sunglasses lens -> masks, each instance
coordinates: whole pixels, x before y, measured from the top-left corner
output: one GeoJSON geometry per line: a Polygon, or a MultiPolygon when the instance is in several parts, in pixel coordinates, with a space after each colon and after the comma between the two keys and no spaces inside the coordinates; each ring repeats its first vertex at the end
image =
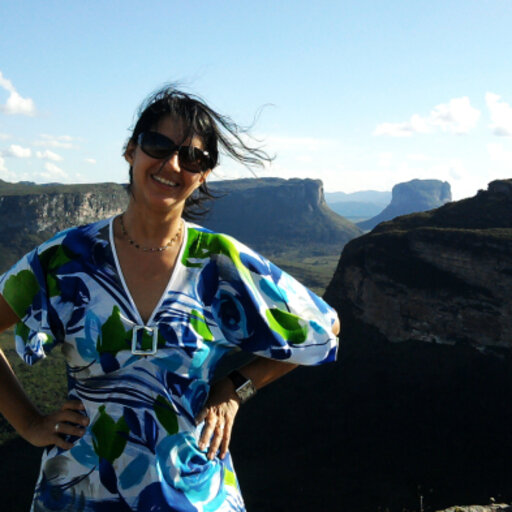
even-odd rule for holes
{"type": "Polygon", "coordinates": [[[169,157],[174,152],[178,149],[177,145],[170,139],[156,132],[142,132],[139,138],[139,143],[141,148],[145,153],[154,158],[160,159],[169,157]]]}
{"type": "Polygon", "coordinates": [[[181,166],[185,169],[190,172],[201,172],[206,171],[209,167],[209,161],[207,157],[203,151],[198,148],[191,146],[185,146],[180,148],[179,155],[179,161],[181,166]]]}
{"type": "Polygon", "coordinates": [[[160,159],[164,159],[170,157],[174,152],[178,151],[179,163],[184,169],[190,172],[203,172],[207,170],[211,167],[208,153],[194,146],[178,146],[169,138],[157,132],[149,132],[141,132],[138,138],[138,142],[143,152],[153,158],[160,159]]]}

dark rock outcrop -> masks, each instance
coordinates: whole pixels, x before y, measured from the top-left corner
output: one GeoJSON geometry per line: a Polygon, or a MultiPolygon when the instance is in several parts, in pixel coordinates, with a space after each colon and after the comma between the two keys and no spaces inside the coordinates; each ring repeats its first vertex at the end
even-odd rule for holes
{"type": "Polygon", "coordinates": [[[489,503],[490,495],[502,502],[512,502],[512,434],[512,336],[511,323],[512,273],[512,180],[495,181],[473,198],[447,204],[433,211],[404,216],[383,224],[346,245],[336,272],[325,294],[325,299],[339,310],[342,322],[342,346],[338,370],[325,393],[325,404],[336,403],[338,409],[317,416],[317,421],[328,421],[330,430],[336,433],[336,444],[332,449],[340,495],[358,481],[366,503],[346,510],[375,510],[378,505],[394,510],[417,509],[420,495],[424,498],[425,509],[435,510],[459,503],[489,503]]]}
{"type": "Polygon", "coordinates": [[[346,313],[348,307],[356,319],[377,329],[386,340],[393,341],[413,340],[447,344],[463,342],[480,347],[512,347],[512,303],[511,299],[512,279],[512,186],[510,180],[492,182],[487,192],[482,191],[473,198],[448,204],[436,210],[402,217],[380,225],[371,232],[346,246],[334,277],[326,293],[326,298],[346,313]]]}
{"type": "Polygon", "coordinates": [[[438,180],[422,180],[416,179],[411,181],[395,185],[392,190],[392,198],[391,202],[383,211],[373,218],[357,223],[360,228],[364,230],[370,230],[381,222],[390,220],[398,216],[412,213],[425,211],[439,207],[451,200],[451,189],[448,182],[442,182],[438,180]]]}

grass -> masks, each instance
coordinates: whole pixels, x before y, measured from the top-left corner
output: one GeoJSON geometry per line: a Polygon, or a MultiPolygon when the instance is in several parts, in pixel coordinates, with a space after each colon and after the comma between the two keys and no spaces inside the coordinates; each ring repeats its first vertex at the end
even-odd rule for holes
{"type": "MultiPolygon", "coordinates": [[[[29,397],[44,414],[59,408],[66,397],[67,385],[64,359],[58,348],[51,355],[32,367],[28,365],[19,357],[14,348],[14,335],[11,329],[0,334],[0,347],[4,352],[29,397]]],[[[12,428],[1,415],[0,418],[0,445],[11,439],[15,438],[16,434],[12,428]]]]}

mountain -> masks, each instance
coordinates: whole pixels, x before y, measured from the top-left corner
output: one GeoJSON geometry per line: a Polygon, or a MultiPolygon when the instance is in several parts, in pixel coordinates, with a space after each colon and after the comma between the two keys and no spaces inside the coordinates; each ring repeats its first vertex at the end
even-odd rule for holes
{"type": "Polygon", "coordinates": [[[448,182],[442,182],[438,180],[422,180],[416,179],[411,181],[395,185],[392,190],[392,198],[391,202],[381,213],[370,219],[356,223],[362,230],[370,230],[381,222],[393,219],[398,216],[416,212],[426,211],[443,205],[451,200],[451,189],[448,182]]]}
{"type": "Polygon", "coordinates": [[[381,212],[389,203],[391,199],[391,192],[384,192],[368,190],[369,191],[360,191],[352,193],[337,192],[329,193],[325,193],[325,198],[328,205],[333,211],[353,222],[364,220],[374,216],[381,212]]]}
{"type": "Polygon", "coordinates": [[[340,249],[347,242],[362,233],[357,226],[333,212],[327,205],[324,198],[321,180],[297,179],[261,178],[263,179],[248,179],[213,182],[210,187],[217,198],[212,204],[210,213],[200,223],[216,231],[228,233],[265,254],[285,252],[291,249],[298,249],[304,254],[322,253],[325,247],[340,249]]]}
{"type": "Polygon", "coordinates": [[[338,192],[325,192],[325,201],[330,205],[335,203],[348,202],[362,202],[386,205],[391,201],[391,191],[385,191],[365,190],[363,191],[357,191],[352,193],[338,192]]]}
{"type": "Polygon", "coordinates": [[[336,440],[329,451],[317,448],[316,455],[337,475],[336,484],[341,504],[345,495],[356,488],[365,489],[365,511],[387,506],[392,510],[414,509],[420,493],[433,511],[457,503],[488,503],[489,495],[510,502],[512,498],[512,482],[510,422],[512,418],[512,237],[512,179],[490,182],[487,191],[480,191],[475,197],[447,204],[435,210],[403,216],[381,224],[369,233],[349,242],[344,249],[336,271],[324,297],[341,315],[343,343],[337,370],[322,390],[325,412],[315,413],[316,422],[328,425],[336,440]]]}
{"type": "Polygon", "coordinates": [[[1,256],[0,271],[5,271],[25,253],[57,232],[72,226],[88,223],[120,213],[127,203],[127,194],[124,186],[112,183],[73,185],[40,185],[0,182],[0,252],[1,256]]]}

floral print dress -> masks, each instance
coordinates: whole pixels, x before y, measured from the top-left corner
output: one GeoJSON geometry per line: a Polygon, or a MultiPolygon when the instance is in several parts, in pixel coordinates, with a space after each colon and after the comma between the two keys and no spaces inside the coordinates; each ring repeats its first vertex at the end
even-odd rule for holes
{"type": "Polygon", "coordinates": [[[150,319],[144,324],[126,286],[115,252],[113,218],[61,232],[25,256],[0,278],[0,292],[21,319],[15,330],[16,349],[28,364],[34,364],[56,346],[60,346],[66,358],[70,399],[81,399],[91,423],[70,451],[51,446],[44,451],[32,507],[32,511],[155,511],[241,511],[245,509],[230,455],[210,461],[197,446],[202,427],[193,420],[205,403],[215,369],[225,353],[239,349],[265,357],[301,364],[318,364],[336,359],[337,340],[330,329],[337,315],[326,303],[264,258],[229,236],[216,233],[186,222],[185,237],[172,276],[150,319]]]}

